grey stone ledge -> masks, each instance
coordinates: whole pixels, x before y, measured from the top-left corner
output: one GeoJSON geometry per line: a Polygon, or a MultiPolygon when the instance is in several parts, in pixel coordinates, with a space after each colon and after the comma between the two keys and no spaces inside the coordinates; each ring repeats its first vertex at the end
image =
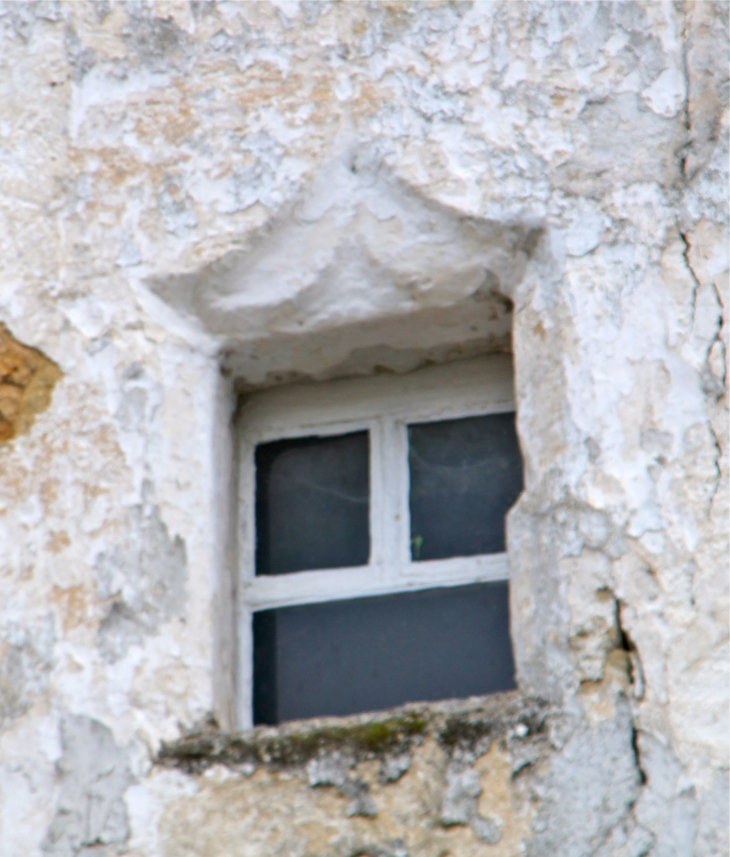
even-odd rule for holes
{"type": "Polygon", "coordinates": [[[430,737],[435,738],[448,754],[467,763],[486,752],[493,740],[527,743],[548,743],[548,720],[552,710],[544,700],[525,697],[516,691],[492,695],[431,703],[409,704],[381,712],[289,722],[276,727],[262,726],[236,733],[221,732],[213,719],[197,725],[176,741],[163,743],[154,761],[157,765],[178,768],[193,774],[201,773],[213,765],[223,765],[247,775],[260,765],[276,768],[300,767],[317,758],[336,753],[355,764],[366,759],[400,756],[430,737]]]}

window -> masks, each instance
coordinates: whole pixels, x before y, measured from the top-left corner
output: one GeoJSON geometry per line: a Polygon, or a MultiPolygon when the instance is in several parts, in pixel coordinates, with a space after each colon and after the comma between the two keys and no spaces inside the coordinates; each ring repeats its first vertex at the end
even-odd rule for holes
{"type": "Polygon", "coordinates": [[[481,694],[515,687],[508,618],[508,562],[505,550],[504,519],[522,489],[522,467],[515,429],[511,362],[506,356],[493,356],[428,368],[403,376],[388,375],[282,387],[250,396],[241,407],[239,427],[239,715],[241,726],[378,709],[408,702],[481,694]]]}

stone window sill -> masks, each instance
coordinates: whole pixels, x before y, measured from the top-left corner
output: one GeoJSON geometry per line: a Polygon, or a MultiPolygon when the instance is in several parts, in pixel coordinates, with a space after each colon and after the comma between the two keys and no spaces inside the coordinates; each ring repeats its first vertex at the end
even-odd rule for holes
{"type": "Polygon", "coordinates": [[[450,757],[462,758],[467,764],[487,752],[492,742],[498,740],[533,746],[547,741],[547,722],[552,711],[544,701],[523,697],[518,691],[432,703],[415,703],[382,712],[297,721],[275,726],[261,726],[235,733],[223,733],[212,720],[196,727],[176,741],[163,744],[155,761],[157,765],[181,769],[192,774],[198,774],[215,765],[222,765],[249,777],[261,765],[277,769],[307,766],[310,784],[338,784],[318,780],[317,763],[338,757],[346,768],[363,761],[381,759],[381,780],[388,780],[388,765],[396,758],[402,758],[429,739],[434,739],[450,757]]]}

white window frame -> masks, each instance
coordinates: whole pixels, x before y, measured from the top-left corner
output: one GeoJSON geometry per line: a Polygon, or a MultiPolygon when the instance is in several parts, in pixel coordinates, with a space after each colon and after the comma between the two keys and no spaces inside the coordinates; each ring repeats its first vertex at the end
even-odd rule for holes
{"type": "Polygon", "coordinates": [[[491,355],[422,369],[403,376],[387,375],[302,384],[276,388],[251,395],[240,408],[237,429],[238,455],[238,635],[237,716],[239,729],[252,726],[253,643],[252,614],[258,610],[509,579],[508,553],[419,561],[412,561],[409,510],[408,424],[515,411],[512,360],[508,355],[491,355]],[[288,438],[345,434],[365,429],[370,432],[370,561],[366,566],[293,572],[288,574],[255,577],[255,451],[257,444],[288,438]]]}

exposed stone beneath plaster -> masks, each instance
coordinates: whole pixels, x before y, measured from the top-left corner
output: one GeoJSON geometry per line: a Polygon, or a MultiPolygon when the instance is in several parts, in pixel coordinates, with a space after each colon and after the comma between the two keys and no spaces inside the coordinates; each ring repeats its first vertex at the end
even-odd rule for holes
{"type": "Polygon", "coordinates": [[[43,853],[57,857],[89,857],[93,854],[108,857],[122,853],[130,832],[126,806],[122,797],[132,781],[127,754],[115,742],[110,729],[99,722],[85,716],[67,715],[61,722],[61,732],[63,753],[57,765],[60,776],[60,793],[55,815],[43,844],[43,853]]]}
{"type": "Polygon", "coordinates": [[[54,660],[55,629],[52,615],[47,613],[38,621],[23,627],[9,621],[0,630],[0,729],[7,725],[9,721],[22,715],[30,708],[35,698],[47,689],[49,676],[54,660]]]}
{"type": "Polygon", "coordinates": [[[158,633],[162,624],[182,615],[185,599],[185,586],[188,573],[184,540],[179,535],[172,539],[157,507],[147,504],[130,508],[130,543],[127,549],[117,546],[110,551],[100,554],[95,561],[98,597],[105,605],[105,614],[99,625],[98,636],[99,651],[104,659],[112,663],[123,657],[131,645],[142,645],[145,636],[158,633]]]}
{"type": "Polygon", "coordinates": [[[0,323],[0,442],[7,441],[16,435],[29,431],[36,415],[45,410],[50,404],[52,389],[62,374],[58,366],[39,351],[17,341],[12,335],[6,326],[0,323]]]}

